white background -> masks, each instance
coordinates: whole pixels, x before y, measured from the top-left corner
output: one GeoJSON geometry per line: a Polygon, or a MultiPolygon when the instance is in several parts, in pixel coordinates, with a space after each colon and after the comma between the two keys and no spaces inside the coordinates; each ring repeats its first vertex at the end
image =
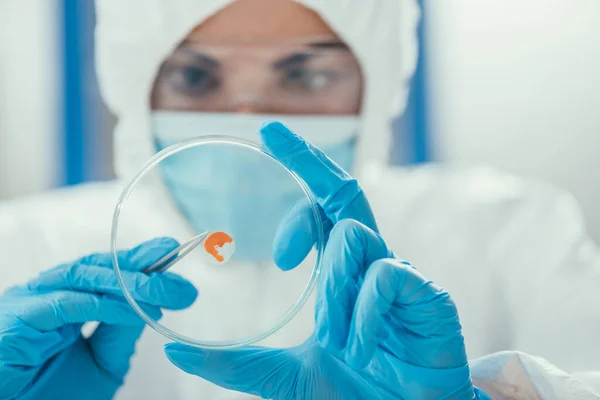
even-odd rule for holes
{"type": "Polygon", "coordinates": [[[430,46],[429,69],[432,127],[437,155],[444,160],[456,163],[486,162],[513,172],[549,181],[574,193],[583,207],[589,228],[596,240],[600,240],[600,0],[426,0],[428,35],[430,46]]]}
{"type": "Polygon", "coordinates": [[[0,198],[39,191],[55,186],[58,181],[62,146],[58,135],[61,109],[60,55],[58,17],[58,0],[0,0],[0,198]]]}

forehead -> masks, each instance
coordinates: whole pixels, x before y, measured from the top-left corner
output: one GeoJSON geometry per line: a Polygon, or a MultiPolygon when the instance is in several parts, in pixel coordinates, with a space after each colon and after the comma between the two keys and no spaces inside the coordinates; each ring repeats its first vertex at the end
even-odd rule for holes
{"type": "Polygon", "coordinates": [[[208,36],[221,38],[246,40],[250,38],[257,39],[290,39],[310,36],[334,39],[338,37],[317,13],[292,0],[237,0],[221,10],[196,27],[186,39],[193,39],[208,36]]]}

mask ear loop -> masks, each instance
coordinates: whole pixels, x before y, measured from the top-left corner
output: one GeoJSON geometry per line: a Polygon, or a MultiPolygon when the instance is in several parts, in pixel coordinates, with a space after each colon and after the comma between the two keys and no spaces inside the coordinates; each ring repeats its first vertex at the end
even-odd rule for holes
{"type": "Polygon", "coordinates": [[[159,272],[161,273],[166,271],[173,266],[180,260],[204,242],[210,231],[206,231],[196,236],[179,246],[150,266],[143,270],[143,273],[148,274],[155,272],[159,272]]]}

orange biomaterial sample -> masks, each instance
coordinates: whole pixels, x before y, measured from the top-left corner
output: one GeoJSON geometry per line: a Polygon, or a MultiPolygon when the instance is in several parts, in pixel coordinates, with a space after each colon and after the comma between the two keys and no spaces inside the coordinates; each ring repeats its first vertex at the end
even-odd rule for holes
{"type": "Polygon", "coordinates": [[[207,253],[211,255],[214,259],[220,263],[224,262],[229,258],[231,254],[226,254],[224,255],[220,253],[221,249],[228,244],[233,244],[233,238],[224,232],[213,232],[205,239],[204,243],[204,247],[207,253]]]}

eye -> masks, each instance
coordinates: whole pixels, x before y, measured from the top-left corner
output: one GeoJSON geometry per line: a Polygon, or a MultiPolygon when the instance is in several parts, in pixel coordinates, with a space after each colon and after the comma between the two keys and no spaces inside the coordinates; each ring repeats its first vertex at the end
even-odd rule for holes
{"type": "Polygon", "coordinates": [[[322,89],[329,85],[334,78],[334,74],[330,71],[325,71],[313,70],[305,68],[294,68],[287,71],[284,80],[283,85],[289,88],[301,89],[308,91],[317,91],[322,89]]]}
{"type": "Polygon", "coordinates": [[[219,80],[215,73],[199,66],[186,66],[182,67],[174,67],[170,70],[169,77],[170,83],[179,91],[189,95],[198,96],[208,95],[217,88],[219,87],[219,80]]]}

